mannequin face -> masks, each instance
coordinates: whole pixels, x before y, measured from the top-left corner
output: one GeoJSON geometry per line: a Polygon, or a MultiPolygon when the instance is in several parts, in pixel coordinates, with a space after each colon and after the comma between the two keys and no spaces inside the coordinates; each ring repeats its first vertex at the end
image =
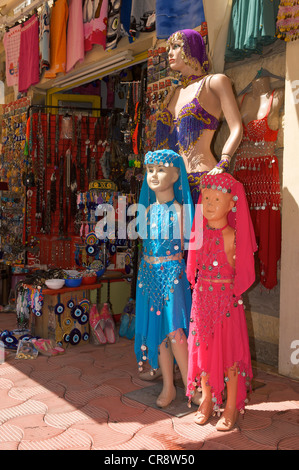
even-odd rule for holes
{"type": "Polygon", "coordinates": [[[185,62],[184,62],[182,57],[183,45],[183,41],[179,39],[175,40],[169,44],[168,51],[168,55],[169,65],[172,70],[177,71],[181,71],[184,66],[185,68],[185,62]]]}
{"type": "Polygon", "coordinates": [[[224,193],[221,191],[210,189],[203,189],[202,193],[203,215],[208,221],[210,227],[219,228],[218,223],[220,227],[227,223],[227,216],[228,214],[234,206],[234,202],[230,193],[224,193]]]}
{"type": "Polygon", "coordinates": [[[173,187],[174,183],[178,180],[179,174],[179,170],[175,167],[168,167],[157,165],[147,165],[147,181],[149,188],[156,192],[163,192],[167,191],[173,187]]]}

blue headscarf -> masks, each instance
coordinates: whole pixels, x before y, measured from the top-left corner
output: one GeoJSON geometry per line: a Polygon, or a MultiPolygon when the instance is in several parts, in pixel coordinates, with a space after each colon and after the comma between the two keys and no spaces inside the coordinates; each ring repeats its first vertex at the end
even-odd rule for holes
{"type": "MultiPolygon", "coordinates": [[[[185,243],[188,242],[192,226],[194,213],[194,206],[190,190],[187,173],[183,159],[179,154],[169,149],[165,149],[152,152],[148,152],[145,156],[144,165],[150,164],[155,165],[171,166],[179,169],[179,178],[174,184],[174,192],[175,200],[184,207],[184,235],[185,243]]],[[[147,181],[147,171],[144,177],[139,200],[139,204],[146,208],[147,208],[152,204],[156,202],[156,196],[154,191],[149,188],[147,181]]]]}

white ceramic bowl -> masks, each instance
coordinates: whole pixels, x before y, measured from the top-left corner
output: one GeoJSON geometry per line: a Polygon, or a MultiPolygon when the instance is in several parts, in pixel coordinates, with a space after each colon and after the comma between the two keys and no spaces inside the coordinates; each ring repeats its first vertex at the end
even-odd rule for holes
{"type": "Polygon", "coordinates": [[[46,286],[51,289],[59,289],[63,287],[65,283],[65,280],[63,279],[50,279],[45,281],[46,286]]]}

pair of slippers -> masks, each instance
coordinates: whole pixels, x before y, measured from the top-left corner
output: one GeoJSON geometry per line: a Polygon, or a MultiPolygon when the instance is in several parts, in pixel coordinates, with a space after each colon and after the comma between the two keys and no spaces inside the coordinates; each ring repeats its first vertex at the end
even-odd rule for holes
{"type": "Polygon", "coordinates": [[[95,304],[91,307],[89,323],[94,332],[94,333],[100,344],[104,344],[108,343],[110,344],[114,344],[116,340],[115,333],[115,324],[110,311],[108,303],[104,303],[100,313],[99,313],[96,305],[95,304]]]}
{"type": "Polygon", "coordinates": [[[41,354],[47,356],[55,356],[60,355],[65,353],[65,349],[57,345],[56,344],[53,340],[48,339],[44,339],[38,338],[40,339],[30,339],[33,344],[35,349],[41,354]]]}

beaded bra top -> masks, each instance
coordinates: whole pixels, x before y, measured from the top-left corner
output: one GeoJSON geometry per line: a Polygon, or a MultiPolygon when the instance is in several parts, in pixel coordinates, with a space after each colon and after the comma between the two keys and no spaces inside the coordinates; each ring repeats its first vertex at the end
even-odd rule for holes
{"type": "MultiPolygon", "coordinates": [[[[269,106],[266,115],[260,119],[255,119],[247,123],[247,125],[243,124],[243,140],[248,140],[256,142],[266,141],[267,142],[276,142],[278,133],[278,130],[274,130],[269,127],[268,122],[268,116],[271,109],[274,94],[275,90],[274,89],[270,97],[269,106]]],[[[246,95],[246,93],[243,97],[242,103],[246,95]]]]}
{"type": "Polygon", "coordinates": [[[164,204],[155,203],[151,205],[147,215],[147,238],[143,240],[143,255],[158,257],[165,257],[172,256],[181,252],[182,248],[181,238],[177,214],[174,206],[172,207],[174,200],[164,204]]]}
{"type": "Polygon", "coordinates": [[[205,281],[216,281],[221,283],[221,281],[233,281],[235,273],[235,269],[229,264],[224,248],[224,243],[222,231],[225,227],[221,229],[215,229],[209,228],[207,224],[204,226],[203,237],[203,246],[198,252],[196,258],[198,272],[198,276],[205,281]]]}
{"type": "Polygon", "coordinates": [[[216,130],[219,124],[219,120],[203,108],[199,101],[201,91],[207,78],[207,76],[202,80],[195,97],[191,102],[182,107],[178,115],[177,121],[175,120],[173,114],[166,108],[158,114],[157,120],[156,139],[156,148],[169,148],[175,151],[182,152],[190,150],[201,136],[204,130],[216,130]]]}

